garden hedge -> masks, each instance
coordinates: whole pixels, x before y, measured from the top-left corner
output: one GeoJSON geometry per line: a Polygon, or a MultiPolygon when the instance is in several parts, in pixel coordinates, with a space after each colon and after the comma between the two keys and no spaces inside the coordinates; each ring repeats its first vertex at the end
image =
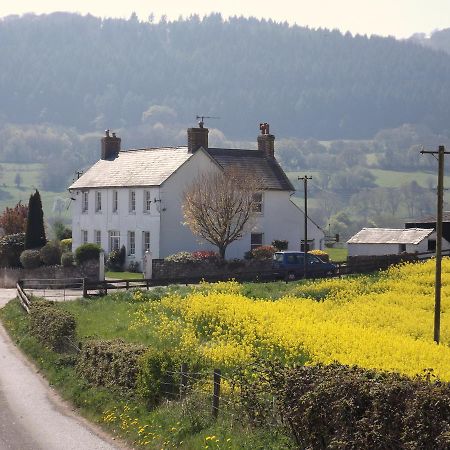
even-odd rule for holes
{"type": "Polygon", "coordinates": [[[115,387],[127,390],[134,390],[139,369],[139,359],[146,349],[144,345],[127,343],[121,340],[92,340],[84,342],[78,359],[77,368],[77,372],[92,384],[99,386],[111,387],[115,387]]]}
{"type": "Polygon", "coordinates": [[[243,398],[248,416],[259,425],[273,419],[267,406],[276,397],[278,410],[300,448],[317,449],[344,449],[373,450],[398,449],[434,450],[450,448],[450,384],[436,381],[431,376],[412,379],[393,373],[384,373],[334,364],[329,366],[311,366],[286,369],[273,369],[260,373],[251,383],[244,385],[243,398]]]}
{"type": "Polygon", "coordinates": [[[45,301],[39,301],[33,300],[30,314],[30,332],[45,345],[56,351],[61,352],[71,349],[76,337],[76,322],[74,316],[70,313],[56,307],[53,302],[45,301]]]}

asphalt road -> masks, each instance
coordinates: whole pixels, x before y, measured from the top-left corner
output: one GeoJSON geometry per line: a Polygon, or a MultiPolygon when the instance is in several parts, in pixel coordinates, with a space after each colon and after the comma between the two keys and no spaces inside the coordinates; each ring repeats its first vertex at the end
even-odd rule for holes
{"type": "MultiPolygon", "coordinates": [[[[50,387],[46,381],[24,357],[11,341],[4,328],[0,325],[0,450],[110,450],[127,448],[122,445],[113,441],[109,436],[82,418],[73,413],[69,405],[62,401],[50,387]]],[[[0,289],[0,308],[11,299],[15,297],[15,290],[0,289]]]]}

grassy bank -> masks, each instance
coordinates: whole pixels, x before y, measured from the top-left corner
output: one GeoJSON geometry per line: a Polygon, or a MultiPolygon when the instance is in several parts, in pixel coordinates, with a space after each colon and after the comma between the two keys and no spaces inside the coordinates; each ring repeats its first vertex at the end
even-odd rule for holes
{"type": "MultiPolygon", "coordinates": [[[[92,386],[79,377],[74,366],[75,355],[60,355],[42,346],[29,332],[29,318],[22,310],[18,302],[14,300],[0,310],[0,318],[14,342],[37,366],[63,398],[69,401],[77,408],[79,413],[101,426],[114,435],[124,439],[136,448],[161,449],[175,448],[191,450],[204,449],[283,449],[294,448],[291,439],[276,429],[269,430],[254,428],[245,425],[234,417],[233,411],[222,405],[221,413],[216,421],[212,418],[209,400],[205,402],[205,398],[187,397],[183,402],[172,401],[150,410],[138,398],[120,391],[92,386]]],[[[127,323],[119,323],[130,313],[125,314],[125,306],[131,307],[128,302],[115,301],[111,309],[111,299],[101,299],[94,301],[79,301],[70,306],[73,311],[84,310],[88,315],[77,314],[80,338],[87,335],[100,334],[104,337],[113,337],[126,335],[127,323]],[[97,322],[97,328],[92,321],[84,325],[83,319],[92,314],[97,322]],[[116,331],[106,332],[108,328],[116,331]]],[[[132,336],[128,339],[142,341],[142,336],[132,336]]]]}

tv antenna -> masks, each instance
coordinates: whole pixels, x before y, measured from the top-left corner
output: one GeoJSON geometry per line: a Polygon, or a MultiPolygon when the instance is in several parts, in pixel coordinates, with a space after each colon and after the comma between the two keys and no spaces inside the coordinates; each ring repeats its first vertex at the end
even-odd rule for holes
{"type": "Polygon", "coordinates": [[[196,115],[196,119],[200,121],[198,123],[200,128],[203,128],[204,124],[204,119],[220,119],[220,117],[212,116],[210,116],[196,115]]]}

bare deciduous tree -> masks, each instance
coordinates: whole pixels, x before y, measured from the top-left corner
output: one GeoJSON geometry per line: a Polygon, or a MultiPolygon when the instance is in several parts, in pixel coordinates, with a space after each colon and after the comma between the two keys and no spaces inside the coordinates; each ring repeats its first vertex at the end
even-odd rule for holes
{"type": "Polygon", "coordinates": [[[244,173],[235,166],[222,172],[201,174],[191,183],[183,194],[183,202],[182,206],[185,222],[194,234],[201,237],[208,242],[218,247],[220,256],[224,259],[227,246],[240,238],[251,229],[255,217],[253,213],[257,208],[258,199],[256,194],[264,188],[262,180],[252,174],[244,173]]]}

